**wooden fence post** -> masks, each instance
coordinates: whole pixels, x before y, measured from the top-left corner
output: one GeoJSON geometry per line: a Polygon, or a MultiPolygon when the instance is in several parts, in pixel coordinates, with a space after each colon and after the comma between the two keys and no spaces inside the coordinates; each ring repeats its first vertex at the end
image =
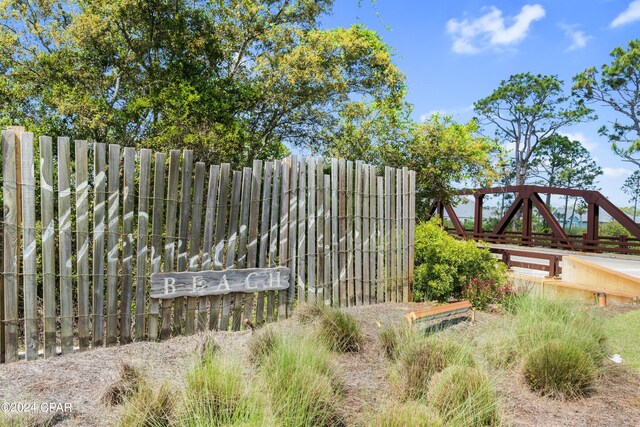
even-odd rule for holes
{"type": "Polygon", "coordinates": [[[44,356],[48,358],[56,355],[56,286],[55,263],[55,237],[54,204],[53,154],[52,139],[48,137],[39,137],[40,153],[41,218],[42,228],[42,260],[43,294],[44,340],[44,356]]]}
{"type": "Polygon", "coordinates": [[[90,279],[89,262],[89,221],[88,208],[89,204],[88,161],[88,147],[86,141],[75,141],[75,165],[76,173],[75,180],[76,184],[75,188],[76,192],[76,240],[77,254],[76,265],[77,279],[78,335],[79,349],[84,350],[90,346],[90,330],[89,283],[90,279]]]}
{"type": "Polygon", "coordinates": [[[27,361],[38,358],[39,336],[38,330],[37,281],[36,261],[37,257],[36,253],[35,204],[34,150],[34,144],[33,133],[23,132],[21,138],[21,156],[20,160],[21,166],[22,207],[23,269],[22,283],[23,287],[23,303],[25,343],[25,353],[27,361]]]}

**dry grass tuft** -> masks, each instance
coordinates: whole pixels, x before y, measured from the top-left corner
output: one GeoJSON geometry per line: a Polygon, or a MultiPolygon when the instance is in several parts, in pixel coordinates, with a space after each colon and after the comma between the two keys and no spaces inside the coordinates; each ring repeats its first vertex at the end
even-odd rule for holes
{"type": "Polygon", "coordinates": [[[401,393],[405,399],[421,400],[426,396],[432,376],[451,365],[459,365],[473,367],[477,366],[473,357],[466,348],[451,341],[435,338],[427,338],[406,348],[399,356],[396,368],[396,376],[400,383],[401,393]]]}
{"type": "Polygon", "coordinates": [[[106,405],[120,405],[127,398],[137,392],[140,386],[143,381],[143,377],[139,370],[129,363],[122,362],[119,367],[119,376],[117,380],[105,389],[100,400],[106,405]]]}
{"type": "Polygon", "coordinates": [[[352,352],[358,352],[362,347],[364,340],[359,323],[353,316],[341,310],[332,308],[327,308],[322,310],[322,314],[319,326],[319,336],[331,350],[341,353],[352,352]]]}
{"type": "Polygon", "coordinates": [[[418,427],[439,427],[444,425],[444,423],[439,415],[433,410],[427,406],[416,402],[407,402],[399,405],[390,405],[374,416],[366,425],[368,427],[405,427],[409,426],[418,427]]]}
{"type": "Polygon", "coordinates": [[[318,304],[313,304],[301,303],[296,312],[295,317],[300,323],[305,324],[309,324],[313,323],[319,319],[323,313],[323,307],[318,304]]]}
{"type": "Polygon", "coordinates": [[[163,384],[155,389],[144,383],[127,401],[119,426],[124,427],[139,427],[143,426],[162,427],[172,425],[175,417],[177,400],[167,384],[163,384]]]}
{"type": "Polygon", "coordinates": [[[252,363],[259,365],[263,362],[265,358],[269,356],[279,342],[280,336],[276,333],[272,327],[266,327],[256,335],[254,335],[248,343],[249,349],[249,358],[252,363]]]}
{"type": "Polygon", "coordinates": [[[207,334],[204,339],[199,345],[197,351],[200,357],[200,361],[205,362],[203,361],[209,360],[222,349],[216,340],[214,335],[207,334]]]}

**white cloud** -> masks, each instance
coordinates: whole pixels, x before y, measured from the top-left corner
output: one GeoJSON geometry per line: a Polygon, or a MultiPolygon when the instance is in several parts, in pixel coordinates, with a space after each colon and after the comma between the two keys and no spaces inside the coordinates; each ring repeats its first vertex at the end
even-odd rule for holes
{"type": "Polygon", "coordinates": [[[633,0],[629,5],[626,10],[621,13],[610,23],[610,27],[614,28],[640,20],[640,0],[633,0]]]}
{"type": "Polygon", "coordinates": [[[626,168],[620,167],[615,168],[609,167],[604,167],[602,168],[603,172],[603,177],[616,178],[621,178],[632,174],[632,171],[626,168]]]}
{"type": "Polygon", "coordinates": [[[437,109],[431,110],[425,113],[420,116],[420,121],[423,122],[428,118],[433,115],[438,114],[441,116],[447,115],[456,116],[469,112],[473,110],[473,103],[465,107],[456,107],[445,109],[437,109]]]}
{"type": "Polygon", "coordinates": [[[594,141],[589,137],[587,137],[584,133],[580,132],[559,132],[560,135],[565,136],[571,140],[580,142],[586,150],[587,149],[591,154],[599,146],[598,142],[594,141]]]}
{"type": "Polygon", "coordinates": [[[577,29],[575,25],[560,24],[560,28],[564,30],[566,36],[571,40],[571,44],[567,50],[573,50],[577,49],[584,48],[592,37],[588,35],[583,31],[577,29]]]}
{"type": "Polygon", "coordinates": [[[475,54],[488,47],[498,47],[515,45],[525,38],[533,22],[542,19],[545,15],[545,10],[540,4],[524,5],[519,14],[513,17],[504,17],[502,11],[491,5],[487,13],[475,19],[465,19],[460,21],[456,19],[450,19],[446,25],[446,31],[454,37],[452,49],[455,53],[466,54],[475,54]],[[509,21],[508,27],[505,21],[509,21]]]}

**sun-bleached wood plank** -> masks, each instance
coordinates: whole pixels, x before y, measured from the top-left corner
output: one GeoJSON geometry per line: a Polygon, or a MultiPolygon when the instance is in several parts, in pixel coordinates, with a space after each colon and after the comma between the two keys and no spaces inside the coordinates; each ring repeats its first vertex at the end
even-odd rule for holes
{"type": "MultiPolygon", "coordinates": [[[[282,168],[282,162],[278,160],[274,161],[273,177],[273,181],[271,197],[270,231],[269,242],[269,248],[268,263],[269,267],[275,267],[280,262],[277,260],[279,249],[278,242],[279,232],[280,210],[281,184],[282,168]]],[[[271,321],[275,320],[276,295],[275,291],[267,291],[267,321],[271,321]]]]}
{"type": "Polygon", "coordinates": [[[104,282],[106,222],[106,185],[107,181],[106,170],[106,145],[102,143],[94,143],[93,149],[94,153],[94,186],[93,245],[92,268],[92,314],[93,326],[92,343],[93,347],[99,347],[103,345],[104,341],[104,294],[105,280],[104,282]]]}
{"type": "MultiPolygon", "coordinates": [[[[212,253],[214,242],[214,221],[216,217],[216,213],[218,194],[218,187],[220,172],[220,165],[212,165],[209,171],[209,178],[205,211],[205,221],[203,235],[202,264],[202,271],[213,270],[212,253]]],[[[201,297],[198,302],[199,318],[205,320],[209,301],[211,304],[210,311],[213,312],[213,297],[201,297]]],[[[217,329],[217,315],[215,319],[211,315],[208,325],[209,329],[217,329]]],[[[203,328],[206,326],[203,323],[203,328]]]]}
{"type": "MultiPolygon", "coordinates": [[[[267,266],[268,259],[270,226],[270,211],[273,170],[274,162],[265,162],[264,171],[264,175],[262,187],[261,213],[260,220],[260,235],[259,248],[258,267],[262,268],[267,266]]],[[[263,323],[265,319],[265,301],[267,294],[263,291],[258,293],[256,305],[256,324],[259,325],[263,323]]]]}
{"type": "MultiPolygon", "coordinates": [[[[169,166],[167,188],[167,198],[165,224],[164,266],[164,272],[174,272],[176,267],[175,258],[176,242],[177,238],[176,234],[176,220],[178,217],[178,194],[180,163],[180,150],[171,150],[169,156],[169,166]]],[[[163,300],[161,308],[161,321],[160,338],[165,339],[171,337],[172,325],[172,300],[163,300]]]]}
{"type": "Polygon", "coordinates": [[[56,283],[55,260],[55,237],[53,159],[53,149],[52,138],[43,136],[39,138],[40,154],[40,192],[41,196],[42,254],[43,298],[44,338],[44,354],[46,358],[56,355],[56,283]]]}
{"type": "MultiPolygon", "coordinates": [[[[227,222],[227,215],[229,199],[229,183],[231,170],[229,163],[222,163],[220,170],[220,183],[218,191],[218,204],[216,216],[214,243],[214,249],[212,254],[213,270],[223,270],[225,265],[223,258],[225,242],[225,234],[227,222]]],[[[210,328],[217,330],[221,328],[220,323],[220,315],[221,309],[220,307],[222,300],[221,296],[216,295],[211,297],[210,306],[210,328]]]]}
{"type": "Polygon", "coordinates": [[[120,232],[119,228],[120,173],[120,158],[121,146],[114,144],[109,144],[108,187],[108,206],[107,215],[108,219],[107,238],[107,308],[106,331],[106,345],[116,344],[118,335],[118,292],[119,270],[119,244],[120,232]]]}
{"type": "Polygon", "coordinates": [[[347,290],[347,254],[346,252],[347,228],[346,219],[347,221],[346,190],[347,185],[346,159],[339,159],[338,164],[338,240],[339,282],[339,303],[341,307],[346,307],[348,299],[347,290]]]}
{"type": "MultiPolygon", "coordinates": [[[[205,163],[197,162],[195,166],[195,173],[193,185],[193,203],[191,211],[191,226],[189,236],[189,246],[188,271],[198,271],[200,268],[200,247],[202,224],[202,216],[204,192],[204,180],[206,169],[205,163]]],[[[197,330],[202,330],[204,325],[204,318],[196,318],[196,314],[205,314],[198,311],[198,298],[194,297],[188,297],[187,302],[185,333],[190,336],[197,330]]]]}
{"type": "Polygon", "coordinates": [[[135,336],[137,340],[143,340],[145,336],[145,322],[146,288],[147,280],[148,260],[149,208],[149,196],[151,172],[152,151],[149,149],[141,149],[140,154],[140,167],[139,186],[138,209],[138,226],[136,260],[136,280],[135,303],[136,310],[135,317],[135,336]]]}
{"type": "Polygon", "coordinates": [[[74,314],[73,305],[72,249],[71,213],[70,164],[70,145],[69,138],[58,138],[58,191],[59,227],[59,280],[60,286],[61,347],[63,355],[73,352],[73,318],[74,314]]]}
{"type": "Polygon", "coordinates": [[[296,292],[299,304],[306,302],[306,286],[305,282],[306,274],[306,228],[307,186],[306,177],[307,163],[305,158],[301,158],[298,164],[298,177],[297,230],[297,267],[294,284],[297,288],[296,292]]]}
{"type": "Polygon", "coordinates": [[[23,245],[22,258],[23,265],[22,274],[23,299],[25,354],[27,360],[37,359],[39,343],[38,324],[37,270],[36,238],[35,217],[36,209],[35,204],[34,147],[33,133],[29,132],[23,132],[20,139],[21,151],[21,164],[22,240],[23,245]]]}
{"type": "MultiPolygon", "coordinates": [[[[291,277],[295,278],[297,274],[297,265],[296,261],[297,253],[297,210],[298,196],[297,192],[298,174],[298,156],[291,156],[289,196],[289,219],[288,223],[289,229],[289,237],[288,262],[291,273],[291,277]]],[[[296,292],[295,279],[287,293],[287,318],[293,314],[296,292]]]]}
{"type": "MultiPolygon", "coordinates": [[[[247,268],[254,268],[258,263],[258,224],[260,212],[261,183],[263,165],[261,160],[254,160],[251,171],[251,187],[249,221],[247,252],[247,260],[246,264],[247,268]]],[[[244,295],[244,306],[243,317],[245,321],[253,322],[254,294],[250,293],[244,295]]],[[[266,182],[264,185],[267,186],[266,182]]]]}
{"type": "MultiPolygon", "coordinates": [[[[287,259],[289,245],[288,240],[288,236],[289,228],[288,224],[289,218],[289,205],[290,189],[289,182],[290,178],[291,158],[282,160],[281,179],[280,220],[279,225],[280,233],[278,258],[280,266],[288,266],[288,257],[287,259]]],[[[278,291],[278,320],[286,318],[286,309],[287,291],[278,291]]]]}
{"type": "MultiPolygon", "coordinates": [[[[162,153],[155,153],[154,170],[154,186],[152,212],[152,222],[151,271],[152,273],[161,272],[163,248],[162,246],[163,236],[163,218],[165,199],[165,193],[166,155],[162,153]]],[[[159,336],[159,322],[160,308],[158,299],[151,299],[149,313],[149,339],[153,341],[157,340],[159,336]]]]}
{"type": "Polygon", "coordinates": [[[122,249],[122,285],[120,297],[120,335],[121,343],[126,343],[131,342],[131,308],[133,288],[133,256],[134,240],[133,236],[134,218],[135,194],[134,182],[136,171],[136,150],[131,147],[125,147],[123,152],[124,162],[123,203],[122,249]]]}
{"type": "Polygon", "coordinates": [[[76,261],[77,281],[78,333],[78,343],[81,350],[87,349],[90,344],[90,314],[89,299],[90,293],[89,284],[90,280],[89,261],[89,217],[88,213],[89,201],[88,162],[88,147],[87,142],[78,140],[75,144],[76,218],[76,242],[77,254],[76,261]]]}
{"type": "MultiPolygon", "coordinates": [[[[231,201],[229,215],[229,224],[227,254],[225,269],[233,268],[235,264],[238,241],[238,225],[239,221],[242,186],[242,171],[233,171],[231,191],[231,201]]],[[[229,321],[233,298],[232,294],[225,294],[222,300],[222,308],[220,325],[220,329],[226,332],[229,328],[229,321]]]]}
{"type": "Polygon", "coordinates": [[[354,198],[353,190],[354,186],[354,165],[352,161],[347,161],[346,164],[346,221],[346,249],[347,253],[346,257],[347,287],[347,293],[348,305],[351,306],[355,305],[356,297],[355,290],[354,267],[354,237],[353,233],[354,225],[354,218],[353,214],[354,210],[353,202],[354,198]]]}
{"type": "MultiPolygon", "coordinates": [[[[192,150],[184,150],[182,156],[181,178],[179,202],[179,212],[178,216],[179,220],[177,242],[177,256],[176,271],[180,272],[188,270],[188,230],[190,221],[191,209],[191,191],[193,176],[193,154],[192,150]]],[[[174,309],[173,330],[175,335],[181,335],[184,328],[184,318],[185,298],[175,298],[173,302],[174,309]]]]}

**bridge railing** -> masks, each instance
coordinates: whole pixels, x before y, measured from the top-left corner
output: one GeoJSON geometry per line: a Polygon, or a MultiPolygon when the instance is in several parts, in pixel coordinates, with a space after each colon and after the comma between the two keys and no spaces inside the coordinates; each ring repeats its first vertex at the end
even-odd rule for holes
{"type": "Polygon", "coordinates": [[[634,255],[640,255],[640,239],[624,235],[616,236],[600,236],[596,239],[588,239],[586,233],[582,234],[567,234],[566,237],[556,237],[549,233],[533,233],[525,239],[521,232],[513,231],[506,231],[500,234],[490,232],[476,233],[470,229],[465,229],[465,236],[460,236],[459,232],[453,227],[447,227],[447,230],[450,234],[471,239],[480,240],[490,243],[508,244],[532,247],[540,247],[602,253],[612,253],[634,255]]]}

